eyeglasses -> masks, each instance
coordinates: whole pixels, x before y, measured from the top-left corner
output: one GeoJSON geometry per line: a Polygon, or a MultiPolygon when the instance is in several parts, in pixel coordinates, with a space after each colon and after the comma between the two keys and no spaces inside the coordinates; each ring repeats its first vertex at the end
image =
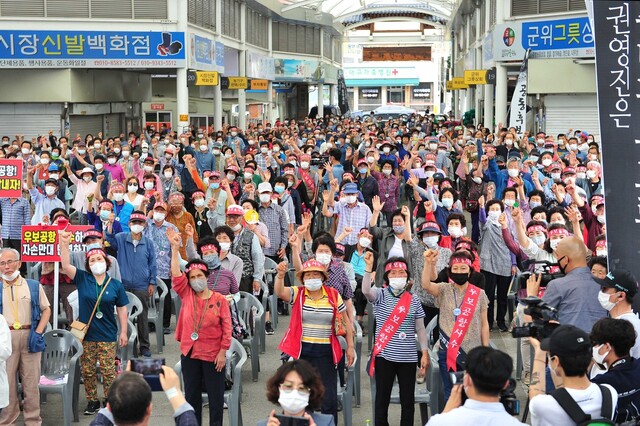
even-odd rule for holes
{"type": "Polygon", "coordinates": [[[20,260],[7,260],[9,261],[0,262],[0,267],[3,267],[12,265],[16,263],[20,262],[20,260]]]}
{"type": "Polygon", "coordinates": [[[290,393],[295,389],[297,389],[299,393],[306,394],[310,394],[310,388],[304,385],[294,386],[293,384],[289,383],[282,383],[280,386],[280,390],[284,392],[285,393],[290,393]]]}

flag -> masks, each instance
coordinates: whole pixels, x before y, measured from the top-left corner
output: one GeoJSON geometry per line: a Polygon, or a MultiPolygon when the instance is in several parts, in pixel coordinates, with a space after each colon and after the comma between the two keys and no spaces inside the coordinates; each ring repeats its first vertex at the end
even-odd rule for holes
{"type": "Polygon", "coordinates": [[[527,103],[528,81],[528,60],[530,49],[528,49],[525,53],[514,92],[512,98],[510,108],[510,113],[509,128],[514,127],[519,137],[522,137],[523,133],[527,130],[526,125],[527,103]]]}

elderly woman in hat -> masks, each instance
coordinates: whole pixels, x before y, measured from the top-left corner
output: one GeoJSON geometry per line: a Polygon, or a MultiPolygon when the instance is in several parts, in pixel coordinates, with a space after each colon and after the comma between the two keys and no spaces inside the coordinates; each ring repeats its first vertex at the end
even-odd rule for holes
{"type": "Polygon", "coordinates": [[[95,174],[94,170],[90,167],[83,168],[80,173],[80,178],[73,174],[67,162],[64,167],[67,167],[67,173],[72,182],[76,187],[76,192],[75,197],[71,205],[75,210],[81,213],[80,218],[81,224],[87,224],[87,215],[89,203],[93,203],[97,190],[99,193],[99,184],[94,180],[95,174]]]}
{"type": "Polygon", "coordinates": [[[62,272],[70,278],[78,289],[79,313],[78,320],[89,325],[83,343],[84,352],[81,358],[82,372],[88,404],[84,413],[88,415],[95,414],[101,407],[97,392],[97,384],[96,363],[100,363],[103,380],[103,395],[105,400],[116,375],[115,359],[117,343],[123,348],[128,342],[127,329],[127,307],[128,301],[123,284],[118,280],[112,278],[107,272],[111,265],[111,261],[103,249],[95,248],[86,253],[85,270],[81,270],[72,265],[69,247],[72,233],[60,230],[60,248],[62,272]]]}
{"type": "MultiPolygon", "coordinates": [[[[335,320],[346,314],[346,308],[341,296],[335,289],[325,284],[328,278],[326,268],[316,260],[312,259],[303,264],[301,270],[296,273],[297,280],[304,285],[297,287],[284,287],[284,278],[289,266],[283,261],[277,267],[277,274],[274,289],[279,298],[292,305],[292,310],[289,328],[279,346],[280,350],[294,359],[303,359],[309,362],[315,367],[322,378],[326,392],[322,404],[321,413],[332,414],[337,422],[337,373],[336,368],[342,357],[342,350],[336,334],[335,320]]],[[[346,327],[347,365],[352,365],[354,361],[353,329],[346,327]]]]}

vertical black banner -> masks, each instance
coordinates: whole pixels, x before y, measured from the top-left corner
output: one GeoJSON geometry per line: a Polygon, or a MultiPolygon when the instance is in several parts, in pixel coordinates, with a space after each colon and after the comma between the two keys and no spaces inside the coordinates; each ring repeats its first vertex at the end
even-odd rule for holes
{"type": "Polygon", "coordinates": [[[345,114],[351,111],[348,104],[348,96],[346,84],[344,77],[343,71],[338,69],[338,88],[337,86],[338,94],[338,105],[340,109],[342,114],[345,114]]]}
{"type": "Polygon", "coordinates": [[[593,6],[596,51],[597,91],[602,145],[603,175],[605,192],[606,226],[610,269],[626,269],[632,271],[636,278],[640,278],[640,85],[638,80],[640,76],[640,2],[628,1],[594,0],[593,6]]]}

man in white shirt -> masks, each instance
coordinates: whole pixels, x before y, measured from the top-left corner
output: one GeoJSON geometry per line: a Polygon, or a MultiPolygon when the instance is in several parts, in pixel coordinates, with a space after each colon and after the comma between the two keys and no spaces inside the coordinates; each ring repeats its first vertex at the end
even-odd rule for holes
{"type": "MultiPolygon", "coordinates": [[[[547,395],[545,391],[546,387],[545,366],[548,359],[552,379],[556,387],[561,386],[578,405],[584,413],[590,415],[592,419],[612,419],[614,415],[618,397],[616,390],[608,385],[602,385],[609,390],[607,398],[611,398],[612,412],[601,413],[603,405],[603,392],[598,385],[590,382],[586,373],[592,358],[592,348],[589,336],[586,332],[572,325],[562,325],[555,329],[551,336],[540,343],[537,339],[530,338],[531,344],[535,350],[533,370],[529,392],[532,426],[572,426],[576,424],[559,404],[553,395],[547,395]]],[[[557,388],[556,393],[561,390],[557,388]]]]}
{"type": "Polygon", "coordinates": [[[448,425],[457,426],[473,423],[474,426],[505,425],[524,425],[520,421],[508,414],[500,400],[500,394],[508,386],[513,366],[512,358],[505,353],[489,347],[479,346],[468,352],[466,368],[462,383],[454,386],[450,397],[442,413],[434,416],[428,421],[427,426],[444,426],[448,425]],[[463,388],[468,398],[465,403],[461,406],[463,388]]]}

